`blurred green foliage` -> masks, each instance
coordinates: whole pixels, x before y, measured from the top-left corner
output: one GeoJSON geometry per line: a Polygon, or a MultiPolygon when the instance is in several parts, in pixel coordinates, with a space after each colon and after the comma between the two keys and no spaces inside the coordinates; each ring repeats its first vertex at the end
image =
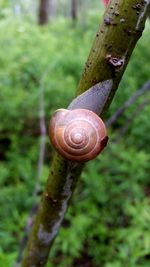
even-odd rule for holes
{"type": "MultiPolygon", "coordinates": [[[[0,257],[1,267],[12,266],[18,254],[19,243],[24,234],[24,228],[33,200],[32,193],[34,189],[38,158],[40,133],[39,124],[39,109],[40,89],[44,89],[45,110],[47,123],[52,112],[57,108],[66,107],[75,94],[75,91],[99,21],[99,17],[91,13],[87,24],[74,27],[68,22],[63,19],[59,19],[54,23],[42,28],[28,22],[6,18],[1,20],[0,29],[0,98],[1,102],[0,109],[0,172],[1,176],[0,181],[1,192],[0,197],[0,257]]],[[[126,134],[120,136],[119,131],[141,102],[147,96],[141,96],[139,100],[130,107],[109,131],[110,141],[104,153],[94,161],[88,163],[79,182],[61,229],[53,247],[48,267],[66,267],[77,266],[82,267],[86,266],[93,267],[150,267],[150,167],[150,125],[149,121],[150,113],[150,106],[147,105],[129,125],[126,134]],[[88,261],[89,265],[85,265],[88,261]]],[[[116,96],[108,113],[108,117],[113,114],[116,109],[122,105],[127,98],[150,78],[149,65],[150,58],[149,49],[150,37],[148,30],[149,22],[144,33],[135,50],[116,96]]],[[[52,150],[47,139],[46,159],[43,172],[40,182],[43,189],[49,169],[49,162],[52,156],[52,150]]]]}

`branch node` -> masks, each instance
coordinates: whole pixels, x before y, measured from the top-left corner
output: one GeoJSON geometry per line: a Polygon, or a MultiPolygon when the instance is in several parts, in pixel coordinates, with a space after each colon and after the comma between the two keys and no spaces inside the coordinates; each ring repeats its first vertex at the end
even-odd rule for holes
{"type": "Polygon", "coordinates": [[[114,70],[119,71],[123,66],[125,61],[124,58],[121,58],[113,56],[110,54],[109,53],[106,57],[106,59],[110,65],[111,65],[116,69],[114,70]]]}

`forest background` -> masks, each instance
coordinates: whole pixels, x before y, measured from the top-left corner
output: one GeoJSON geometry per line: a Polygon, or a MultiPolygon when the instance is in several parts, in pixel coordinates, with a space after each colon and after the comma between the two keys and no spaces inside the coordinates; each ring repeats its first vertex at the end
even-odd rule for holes
{"type": "MultiPolygon", "coordinates": [[[[0,0],[0,120],[0,237],[0,261],[1,267],[8,267],[15,266],[16,259],[20,254],[21,240],[25,237],[31,223],[31,208],[33,213],[33,203],[35,210],[47,178],[53,150],[46,133],[42,130],[41,123],[47,128],[50,116],[57,108],[66,107],[75,95],[75,90],[78,83],[88,54],[105,7],[98,0],[78,1],[77,9],[75,15],[72,11],[72,1],[66,0],[52,1],[48,13],[48,20],[45,25],[40,19],[39,4],[35,1],[6,1],[0,0]],[[39,164],[39,157],[42,141],[45,149],[44,156],[44,164],[39,164]],[[25,230],[26,221],[30,222],[25,230]]],[[[79,181],[64,221],[52,249],[48,267],[76,267],[150,267],[150,140],[150,84],[148,88],[108,127],[109,137],[109,143],[104,153],[95,160],[88,163],[79,181]]],[[[150,23],[148,20],[142,36],[135,49],[114,100],[107,115],[106,121],[138,90],[150,80],[150,52],[149,48],[150,40],[150,23]]]]}

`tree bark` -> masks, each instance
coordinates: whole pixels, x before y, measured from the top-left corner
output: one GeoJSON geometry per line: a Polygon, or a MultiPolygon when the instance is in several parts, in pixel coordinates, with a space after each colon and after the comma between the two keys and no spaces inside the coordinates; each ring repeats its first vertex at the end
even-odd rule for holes
{"type": "MultiPolygon", "coordinates": [[[[125,69],[129,61],[129,59],[134,48],[143,31],[150,3],[150,2],[141,0],[137,4],[137,0],[112,0],[108,6],[104,15],[103,21],[98,31],[79,84],[77,91],[77,95],[83,93],[93,85],[99,82],[110,80],[113,82],[112,90],[100,114],[103,118],[112,100],[125,69]]],[[[59,155],[55,154],[46,186],[42,198],[39,210],[36,217],[28,242],[22,265],[22,267],[44,267],[47,261],[50,249],[59,229],[72,194],[74,190],[79,177],[83,168],[83,164],[72,163],[66,160],[59,155]]]]}
{"type": "Polygon", "coordinates": [[[71,0],[71,16],[73,21],[75,22],[77,19],[77,0],[71,0]]]}
{"type": "Polygon", "coordinates": [[[49,6],[50,2],[49,1],[51,0],[40,0],[39,10],[38,21],[39,25],[44,25],[48,23],[49,19],[49,6]]]}
{"type": "Polygon", "coordinates": [[[49,17],[51,18],[55,17],[56,13],[57,0],[50,0],[49,5],[49,17]]]}

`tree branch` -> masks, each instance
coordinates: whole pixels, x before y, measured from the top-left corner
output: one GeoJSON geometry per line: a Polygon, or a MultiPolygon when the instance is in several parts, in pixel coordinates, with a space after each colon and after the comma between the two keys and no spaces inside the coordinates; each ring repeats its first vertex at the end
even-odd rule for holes
{"type": "MultiPolygon", "coordinates": [[[[112,0],[108,6],[105,13],[103,22],[98,31],[83,74],[78,87],[77,94],[81,94],[93,85],[93,84],[110,79],[113,81],[113,87],[110,93],[110,95],[101,113],[102,117],[105,114],[111,102],[129,60],[131,54],[135,46],[143,31],[146,18],[150,2],[140,0],[140,8],[136,9],[137,1],[129,0],[112,0]]],[[[27,246],[25,255],[22,263],[22,267],[41,267],[45,265],[47,261],[50,249],[63,219],[71,196],[74,190],[75,186],[84,165],[80,164],[72,163],[64,159],[60,155],[55,154],[46,186],[43,194],[38,213],[33,226],[27,246]]]]}
{"type": "Polygon", "coordinates": [[[82,93],[93,85],[99,82],[109,79],[113,79],[113,87],[109,99],[106,104],[101,115],[102,117],[106,113],[114,95],[117,89],[125,69],[128,63],[133,50],[138,40],[141,36],[144,29],[145,21],[148,14],[150,8],[150,4],[149,0],[145,1],[145,3],[141,1],[137,3],[137,1],[133,0],[126,0],[128,1],[120,0],[112,0],[107,7],[104,15],[102,24],[100,26],[95,39],[87,61],[85,65],[84,71],[81,77],[77,92],[78,95],[82,93]]]}

